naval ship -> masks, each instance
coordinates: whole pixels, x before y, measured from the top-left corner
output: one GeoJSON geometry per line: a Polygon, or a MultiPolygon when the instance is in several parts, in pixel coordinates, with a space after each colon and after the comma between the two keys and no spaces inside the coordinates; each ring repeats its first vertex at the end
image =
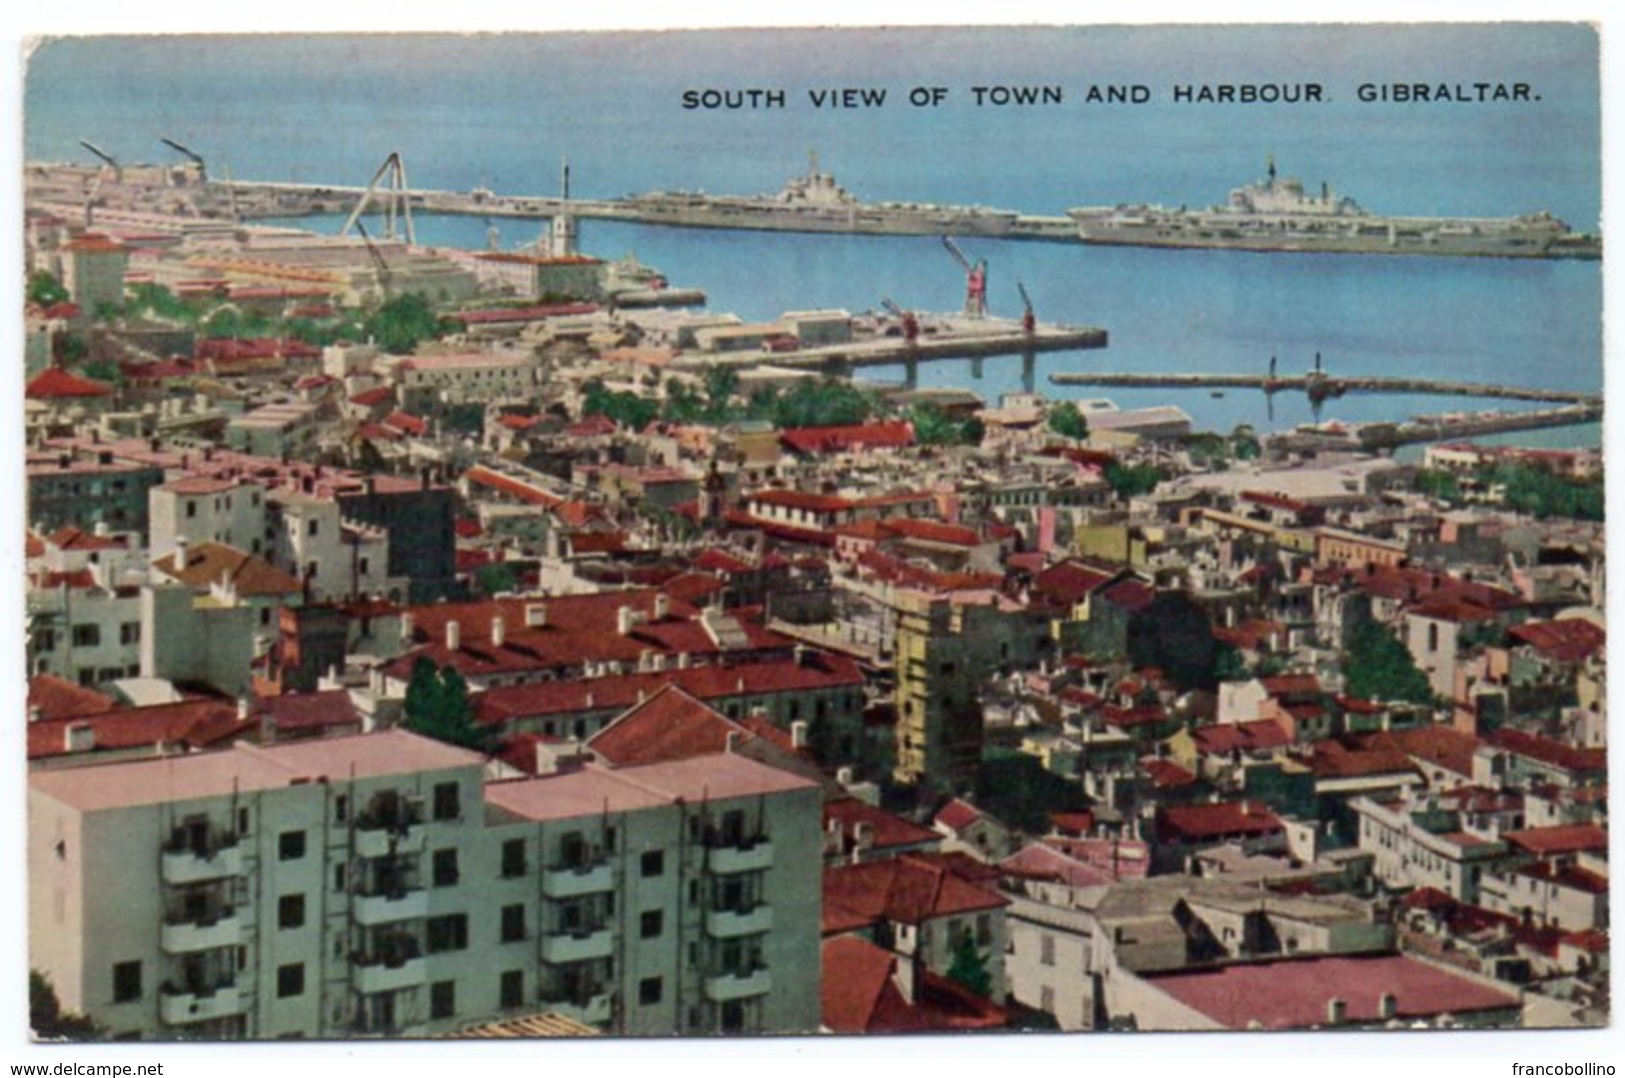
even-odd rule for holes
{"type": "Polygon", "coordinates": [[[791,178],[777,194],[749,196],[711,195],[703,192],[659,191],[626,197],[618,206],[632,212],[624,217],[645,223],[683,227],[900,235],[963,235],[996,237],[1009,236],[1015,229],[1018,212],[981,207],[904,202],[865,203],[839,185],[831,173],[820,171],[816,153],[812,154],[808,174],[791,178]]]}
{"type": "Polygon", "coordinates": [[[1067,215],[1076,223],[1078,238],[1086,244],[1287,252],[1402,254],[1528,258],[1601,258],[1600,237],[1574,232],[1567,224],[1545,211],[1504,218],[1397,217],[1371,213],[1322,184],[1319,195],[1307,193],[1301,180],[1278,176],[1274,162],[1269,159],[1266,178],[1232,191],[1227,204],[1196,211],[1138,204],[1070,209],[1067,215]]]}

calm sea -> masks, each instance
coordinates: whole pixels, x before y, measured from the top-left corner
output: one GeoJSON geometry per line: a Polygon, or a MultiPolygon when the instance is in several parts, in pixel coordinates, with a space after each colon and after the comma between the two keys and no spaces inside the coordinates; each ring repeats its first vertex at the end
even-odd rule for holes
{"type": "MultiPolygon", "coordinates": [[[[1324,181],[1376,212],[1496,216],[1545,209],[1590,230],[1601,212],[1596,37],[1579,26],[1496,27],[1179,28],[739,33],[437,38],[90,39],[50,43],[32,58],[25,95],[27,156],[39,160],[88,160],[81,138],[127,160],[173,160],[157,138],[177,138],[235,177],[364,184],[389,150],[404,154],[414,186],[552,193],[568,156],[576,195],[604,198],[665,187],[742,194],[771,192],[805,169],[809,150],[860,198],[989,204],[1039,213],[1132,200],[1207,206],[1262,174],[1266,155],[1314,188],[1324,181]],[[1524,82],[1538,99],[1519,104],[1362,104],[1359,84],[1524,82]],[[1321,86],[1320,106],[1181,104],[1174,87],[1241,83],[1321,86]],[[785,108],[711,112],[681,108],[684,89],[782,89],[785,108]],[[1062,106],[998,108],[973,104],[973,86],[1059,86],[1062,106]],[[814,109],[807,91],[847,86],[886,91],[880,108],[814,109]],[[1104,106],[1084,101],[1090,86],[1145,86],[1147,104],[1104,106]],[[915,108],[907,98],[919,86],[946,89],[942,104],[915,108]]],[[[1041,318],[1107,327],[1110,349],[1039,357],[1039,387],[1067,397],[1105,394],[1046,386],[1049,372],[1072,369],[1246,371],[1309,369],[1318,351],[1331,372],[1409,374],[1601,389],[1600,264],[1128,250],[964,240],[967,252],[990,262],[992,312],[1019,315],[1018,280],[1029,289],[1041,318]]],[[[678,283],[706,288],[713,307],[756,319],[814,307],[876,308],[884,297],[919,310],[953,310],[962,302],[963,275],[936,240],[685,231],[586,221],[580,233],[588,252],[616,258],[630,250],[678,283]]],[[[1173,395],[1204,427],[1287,426],[1313,418],[1303,397],[1234,392],[1173,395]]],[[[1361,420],[1468,408],[1460,398],[1354,397],[1328,404],[1323,417],[1361,420]]],[[[967,362],[929,365],[921,384],[965,386],[990,398],[1019,386],[1019,360],[988,361],[978,381],[967,362]]],[[[422,239],[483,247],[486,222],[451,219],[422,224],[422,239]]],[[[534,240],[535,227],[498,221],[505,248],[534,240]]],[[[1124,407],[1169,401],[1163,392],[1111,390],[1124,407]]],[[[1523,436],[1527,441],[1596,441],[1595,428],[1523,436]]]]}

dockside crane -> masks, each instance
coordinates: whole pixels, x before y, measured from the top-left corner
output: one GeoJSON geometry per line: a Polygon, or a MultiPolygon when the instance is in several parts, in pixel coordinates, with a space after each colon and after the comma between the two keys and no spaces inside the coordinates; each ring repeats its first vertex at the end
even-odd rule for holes
{"type": "Polygon", "coordinates": [[[386,261],[369,234],[363,222],[358,218],[355,225],[365,245],[377,275],[382,298],[386,303],[391,297],[392,272],[386,261]]]}
{"type": "Polygon", "coordinates": [[[375,173],[367,188],[340,231],[339,236],[347,235],[351,229],[358,226],[361,218],[379,194],[380,182],[387,180],[384,195],[385,237],[391,240],[398,240],[397,223],[403,219],[407,245],[416,246],[415,232],[411,211],[409,187],[403,160],[398,152],[391,152],[375,173]]]}
{"type": "Polygon", "coordinates": [[[159,141],[189,159],[197,166],[199,182],[207,182],[208,178],[206,164],[203,157],[176,141],[169,138],[160,136],[159,141]]]}
{"type": "Polygon", "coordinates": [[[904,310],[889,297],[881,299],[882,307],[899,321],[905,341],[909,343],[915,342],[919,335],[919,322],[917,317],[913,312],[904,310]]]}
{"type": "Polygon", "coordinates": [[[1029,295],[1022,282],[1018,281],[1017,288],[1022,300],[1024,308],[1022,319],[1022,325],[1024,333],[1029,336],[1035,335],[1036,327],[1036,318],[1032,302],[1029,295]]]}
{"type": "Polygon", "coordinates": [[[979,259],[973,264],[951,237],[945,236],[940,238],[944,246],[960,265],[966,275],[966,291],[964,313],[970,318],[983,318],[986,314],[987,263],[985,259],[979,259]]]}
{"type": "Polygon", "coordinates": [[[118,160],[87,140],[80,139],[80,144],[106,164],[111,167],[114,173],[114,179],[116,183],[122,182],[122,167],[118,160]]]}

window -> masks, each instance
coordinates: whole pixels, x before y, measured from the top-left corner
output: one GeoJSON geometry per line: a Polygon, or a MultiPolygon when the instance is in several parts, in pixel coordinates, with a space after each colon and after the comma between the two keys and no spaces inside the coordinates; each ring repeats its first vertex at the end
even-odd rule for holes
{"type": "Polygon", "coordinates": [[[639,1003],[643,1005],[659,1004],[663,994],[663,982],[661,977],[652,977],[641,980],[639,984],[639,1003]]]}
{"type": "Polygon", "coordinates": [[[347,795],[339,795],[335,798],[334,805],[334,818],[336,823],[343,823],[347,821],[348,815],[349,799],[347,795]]]}
{"type": "Polygon", "coordinates": [[[304,831],[290,831],[281,833],[279,837],[279,861],[299,860],[305,856],[306,842],[306,836],[304,831]]]}
{"type": "Polygon", "coordinates": [[[197,502],[188,500],[186,503],[185,512],[187,518],[195,518],[197,514],[197,502]]]}
{"type": "Polygon", "coordinates": [[[343,892],[346,887],[347,878],[346,871],[346,866],[343,862],[334,866],[333,879],[333,890],[336,892],[343,892]]]}
{"type": "Polygon", "coordinates": [[[1055,940],[1053,936],[1043,934],[1040,938],[1040,964],[1047,966],[1055,966],[1055,940]]]}
{"type": "Polygon", "coordinates": [[[642,912],[640,919],[640,937],[646,939],[660,937],[663,927],[663,911],[656,910],[642,912]]]}
{"type": "Polygon", "coordinates": [[[304,992],[305,970],[303,963],[292,963],[277,967],[277,998],[289,998],[301,996],[304,992]]]}
{"type": "Polygon", "coordinates": [[[443,1019],[452,1017],[455,1012],[455,981],[442,981],[433,983],[430,987],[430,1018],[435,1019],[443,1019]]]}
{"type": "Polygon", "coordinates": [[[664,871],[664,858],[662,849],[643,852],[640,861],[640,871],[643,878],[661,876],[664,871]]]}
{"type": "Polygon", "coordinates": [[[501,973],[499,985],[500,1007],[506,1009],[519,1007],[524,1004],[524,976],[522,970],[512,970],[501,973]]]}
{"type": "Polygon", "coordinates": [[[85,623],[72,626],[72,644],[76,647],[95,647],[100,645],[100,626],[92,623],[85,623]]]}
{"type": "Polygon", "coordinates": [[[458,783],[438,783],[434,788],[433,795],[434,819],[438,821],[455,820],[461,817],[459,789],[458,783]]]}
{"type": "Polygon", "coordinates": [[[319,530],[319,521],[315,519],[310,519],[307,523],[307,535],[313,537],[317,535],[319,530]]]}
{"type": "Polygon", "coordinates": [[[141,625],[139,621],[122,623],[120,627],[120,645],[132,645],[140,643],[141,637],[141,625]]]}
{"type": "Polygon", "coordinates": [[[525,939],[525,907],[521,904],[503,906],[501,913],[501,938],[503,942],[517,942],[525,939]]]}
{"type": "Polygon", "coordinates": [[[456,886],[459,877],[457,849],[451,848],[433,851],[433,887],[456,886]]]}
{"type": "Polygon", "coordinates": [[[280,896],[278,903],[278,925],[280,929],[296,929],[302,927],[305,922],[305,899],[303,894],[280,896]]]}
{"type": "Polygon", "coordinates": [[[451,914],[428,918],[426,925],[426,950],[431,954],[454,950],[462,950],[467,948],[467,917],[463,914],[451,914]]]}
{"type": "Polygon", "coordinates": [[[115,1003],[132,1001],[140,998],[143,994],[142,983],[142,964],[139,960],[116,963],[112,968],[113,988],[113,999],[115,1003]]]}
{"type": "Polygon", "coordinates": [[[992,941],[992,927],[990,914],[979,914],[976,919],[976,940],[979,945],[989,945],[992,941]]]}
{"type": "Polygon", "coordinates": [[[504,842],[502,849],[502,862],[501,873],[504,878],[513,878],[523,876],[527,871],[525,841],[521,839],[515,839],[504,842]]]}

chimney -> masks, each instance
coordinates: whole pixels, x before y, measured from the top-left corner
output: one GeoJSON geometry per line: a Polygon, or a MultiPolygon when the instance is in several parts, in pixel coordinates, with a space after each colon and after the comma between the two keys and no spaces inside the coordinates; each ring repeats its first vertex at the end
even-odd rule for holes
{"type": "Polygon", "coordinates": [[[848,766],[843,766],[837,770],[836,777],[837,782],[843,787],[850,787],[854,782],[855,778],[855,774],[852,767],[848,766]]]}
{"type": "Polygon", "coordinates": [[[28,722],[39,722],[43,717],[43,710],[36,704],[29,706],[28,713],[28,722]]]}
{"type": "Polygon", "coordinates": [[[415,619],[413,614],[409,612],[403,612],[400,616],[399,622],[400,626],[400,638],[402,643],[408,645],[412,643],[415,631],[415,619]]]}
{"type": "Polygon", "coordinates": [[[445,645],[449,651],[460,651],[461,641],[460,624],[453,619],[445,624],[445,645]]]}
{"type": "Polygon", "coordinates": [[[88,722],[75,722],[67,725],[64,731],[64,750],[69,753],[89,752],[95,748],[95,732],[94,725],[88,722]]]}
{"type": "Polygon", "coordinates": [[[685,670],[689,668],[690,664],[690,655],[686,652],[682,652],[677,655],[677,668],[681,670],[685,670]]]}
{"type": "Polygon", "coordinates": [[[539,628],[546,627],[548,623],[547,605],[543,603],[531,603],[526,605],[525,610],[526,627],[531,628],[539,628]]]}
{"type": "Polygon", "coordinates": [[[790,727],[792,748],[797,749],[805,749],[808,745],[808,737],[809,725],[804,719],[792,722],[790,727]]]}
{"type": "Polygon", "coordinates": [[[805,644],[797,643],[793,650],[795,664],[799,667],[805,667],[809,664],[810,654],[810,650],[805,644]]]}
{"type": "Polygon", "coordinates": [[[177,536],[175,540],[175,558],[174,563],[177,569],[184,570],[188,564],[188,539],[184,536],[177,536]]]}
{"type": "Polygon", "coordinates": [[[243,721],[249,719],[250,707],[247,695],[236,698],[236,716],[239,721],[243,721]]]}
{"type": "Polygon", "coordinates": [[[501,615],[493,617],[491,624],[491,642],[493,647],[500,648],[505,645],[505,620],[501,615]]]}
{"type": "Polygon", "coordinates": [[[740,731],[736,730],[729,730],[726,735],[725,749],[727,753],[734,754],[738,752],[740,741],[740,731]]]}
{"type": "Polygon", "coordinates": [[[1333,997],[1327,1001],[1326,1010],[1326,1020],[1328,1025],[1341,1025],[1345,1023],[1347,1015],[1347,1002],[1339,997],[1333,997]]]}
{"type": "Polygon", "coordinates": [[[1397,1001],[1394,994],[1385,992],[1379,998],[1379,1017],[1386,1020],[1394,1018],[1397,1010],[1397,1001]]]}
{"type": "Polygon", "coordinates": [[[623,636],[630,635],[635,624],[635,613],[631,607],[623,605],[618,610],[618,617],[617,621],[618,633],[623,636]]]}
{"type": "Polygon", "coordinates": [[[667,618],[670,613],[670,598],[665,592],[658,592],[654,599],[654,619],[658,621],[667,618]]]}

